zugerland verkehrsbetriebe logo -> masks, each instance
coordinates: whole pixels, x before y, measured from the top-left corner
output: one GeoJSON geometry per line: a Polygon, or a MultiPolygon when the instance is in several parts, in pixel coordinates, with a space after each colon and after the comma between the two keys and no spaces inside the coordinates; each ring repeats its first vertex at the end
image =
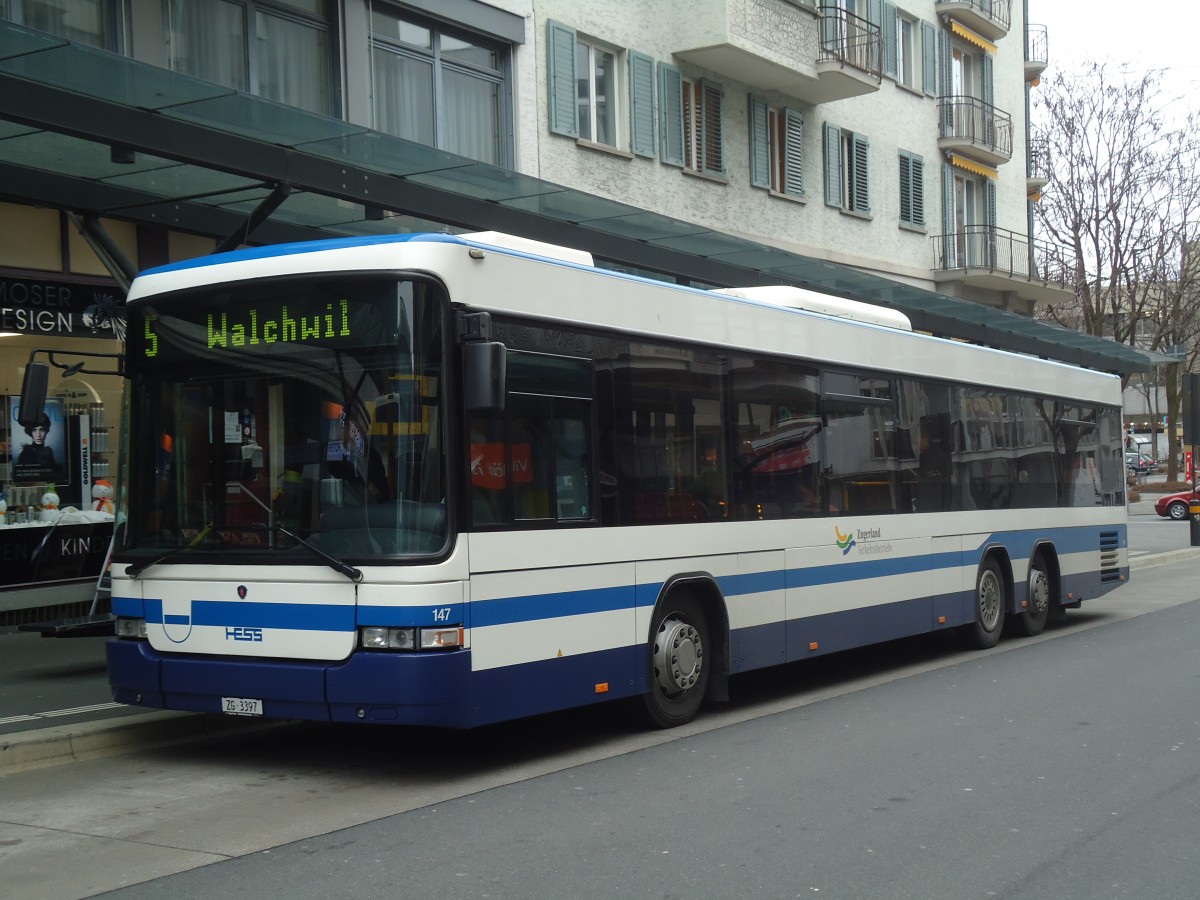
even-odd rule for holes
{"type": "Polygon", "coordinates": [[[857,556],[868,556],[884,554],[890,554],[893,549],[892,543],[882,537],[882,529],[878,528],[852,529],[845,534],[835,524],[835,540],[844,557],[849,555],[852,550],[857,550],[857,556]]]}

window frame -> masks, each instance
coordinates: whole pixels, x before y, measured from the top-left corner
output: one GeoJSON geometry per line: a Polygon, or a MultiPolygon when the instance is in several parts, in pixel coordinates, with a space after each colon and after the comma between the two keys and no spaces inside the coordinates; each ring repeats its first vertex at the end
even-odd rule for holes
{"type": "MultiPolygon", "coordinates": [[[[320,0],[320,14],[311,15],[286,2],[272,3],[267,0],[223,0],[226,4],[241,8],[243,17],[244,43],[241,49],[245,66],[246,85],[242,87],[234,85],[225,85],[295,108],[337,118],[342,114],[341,84],[336,74],[340,67],[341,44],[336,11],[327,0],[320,0]],[[262,92],[263,61],[260,51],[261,38],[259,34],[257,20],[259,15],[275,20],[288,22],[321,32],[325,35],[326,51],[322,66],[326,100],[325,109],[312,109],[287,103],[262,92]]],[[[176,36],[179,32],[173,25],[172,0],[162,0],[164,37],[166,48],[166,67],[173,71],[185,71],[177,68],[176,36]]]]}
{"type": "Polygon", "coordinates": [[[684,76],[682,80],[682,93],[683,157],[685,170],[723,179],[726,175],[723,140],[723,111],[724,91],[720,84],[705,78],[691,78],[684,76]]]}
{"type": "Polygon", "coordinates": [[[373,127],[379,128],[379,117],[375,98],[378,92],[376,84],[375,52],[385,52],[400,57],[428,63],[432,68],[433,122],[434,147],[451,152],[444,144],[449,132],[447,108],[448,90],[444,84],[444,73],[460,74],[490,84],[496,89],[497,165],[510,166],[514,158],[513,139],[511,122],[512,112],[511,44],[470,31],[451,27],[437,21],[424,18],[402,8],[389,6],[377,11],[391,16],[395,19],[430,30],[432,47],[426,50],[377,34],[369,26],[368,43],[371,60],[371,112],[373,127]],[[490,69],[460,60],[445,58],[441,45],[444,38],[463,41],[496,53],[496,68],[490,69]]]}
{"type": "Polygon", "coordinates": [[[579,140],[617,150],[623,145],[623,105],[621,101],[625,88],[622,63],[625,52],[619,48],[577,33],[575,42],[576,52],[577,115],[580,120],[578,127],[579,140]],[[609,112],[605,117],[612,130],[611,140],[601,140],[598,133],[598,109],[600,101],[596,85],[597,79],[597,58],[601,53],[612,60],[607,73],[613,82],[603,98],[609,112]],[[586,54],[587,63],[586,72],[578,72],[580,50],[586,54]],[[585,102],[587,109],[586,134],[583,121],[585,102]]]}
{"type": "Polygon", "coordinates": [[[825,203],[848,214],[866,217],[871,217],[870,198],[870,176],[869,139],[864,135],[826,123],[824,129],[825,203]]]}
{"type": "Polygon", "coordinates": [[[753,186],[767,189],[774,194],[799,199],[806,198],[804,178],[805,163],[804,142],[804,117],[801,112],[790,107],[771,106],[764,98],[753,95],[749,96],[751,182],[753,186]]]}

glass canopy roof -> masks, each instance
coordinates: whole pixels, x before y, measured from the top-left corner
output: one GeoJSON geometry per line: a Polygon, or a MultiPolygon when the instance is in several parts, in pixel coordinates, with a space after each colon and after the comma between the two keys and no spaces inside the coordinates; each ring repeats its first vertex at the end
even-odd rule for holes
{"type": "Polygon", "coordinates": [[[713,230],[270,101],[0,21],[0,195],[15,201],[158,225],[223,238],[242,235],[260,204],[272,203],[269,217],[252,231],[254,243],[419,231],[499,230],[587,250],[602,260],[715,285],[793,284],[883,305],[906,314],[918,330],[1122,374],[1144,371],[1165,358],[1112,342],[713,230]]]}

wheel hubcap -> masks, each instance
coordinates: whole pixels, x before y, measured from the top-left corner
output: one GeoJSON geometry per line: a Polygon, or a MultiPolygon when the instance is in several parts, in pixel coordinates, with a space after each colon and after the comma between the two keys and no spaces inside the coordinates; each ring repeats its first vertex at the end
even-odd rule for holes
{"type": "Polygon", "coordinates": [[[656,680],[666,695],[675,697],[695,686],[702,672],[704,651],[699,633],[690,623],[669,617],[661,624],[655,640],[653,659],[656,680]]]}
{"type": "Polygon", "coordinates": [[[1040,569],[1036,569],[1031,572],[1029,586],[1029,599],[1032,607],[1031,612],[1040,615],[1049,609],[1050,593],[1049,580],[1046,572],[1040,569]]]}
{"type": "Polygon", "coordinates": [[[979,619],[984,628],[989,631],[995,628],[999,619],[1001,600],[1001,593],[999,581],[993,572],[987,571],[981,576],[978,591],[979,619]]]}

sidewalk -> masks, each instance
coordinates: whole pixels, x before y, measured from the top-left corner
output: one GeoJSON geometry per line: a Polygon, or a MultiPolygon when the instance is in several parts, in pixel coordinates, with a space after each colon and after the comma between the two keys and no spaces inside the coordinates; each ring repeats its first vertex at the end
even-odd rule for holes
{"type": "MultiPolygon", "coordinates": [[[[166,711],[150,712],[112,702],[106,678],[103,637],[55,639],[4,627],[0,632],[0,776],[73,761],[139,751],[178,743],[204,740],[281,725],[281,721],[166,711]]],[[[1189,558],[1200,558],[1200,547],[1184,546],[1175,550],[1130,556],[1131,570],[1147,569],[1189,558]]],[[[1153,514],[1153,499],[1130,505],[1130,517],[1153,514]]]]}

